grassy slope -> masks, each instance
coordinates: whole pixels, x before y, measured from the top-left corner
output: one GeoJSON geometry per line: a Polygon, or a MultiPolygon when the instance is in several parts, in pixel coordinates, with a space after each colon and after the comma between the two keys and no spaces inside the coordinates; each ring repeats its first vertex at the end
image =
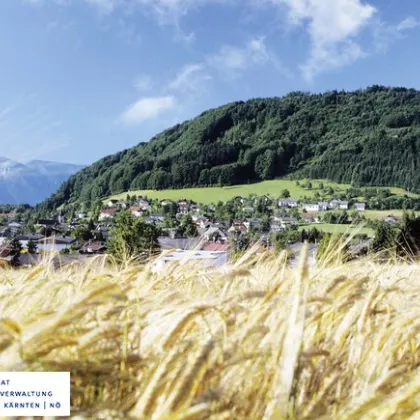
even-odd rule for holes
{"type": "Polygon", "coordinates": [[[292,271],[281,261],[266,257],[240,260],[236,265],[218,270],[182,264],[157,275],[134,265],[119,269],[96,264],[91,267],[72,266],[62,271],[39,267],[30,270],[8,271],[0,270],[0,371],[70,371],[72,379],[71,392],[72,415],[84,418],[259,419],[263,418],[330,419],[414,419],[420,416],[420,342],[418,338],[418,321],[420,317],[419,284],[420,266],[377,266],[371,260],[325,268],[311,268],[292,271]]]}
{"type": "Polygon", "coordinates": [[[309,230],[307,229],[315,228],[322,232],[333,233],[347,233],[352,234],[356,233],[361,234],[366,234],[371,237],[372,237],[374,233],[373,229],[366,227],[362,227],[350,225],[329,224],[325,223],[312,223],[314,224],[301,225],[299,229],[304,229],[309,230]]]}
{"type": "MultiPolygon", "coordinates": [[[[320,180],[311,180],[314,190],[309,190],[297,185],[295,180],[278,180],[266,181],[253,184],[214,188],[192,188],[176,190],[170,190],[154,191],[150,190],[134,191],[128,193],[132,195],[135,194],[151,198],[180,200],[181,199],[190,199],[205,204],[220,201],[226,201],[236,196],[242,196],[246,197],[250,194],[262,195],[265,194],[275,197],[279,197],[282,190],[289,189],[292,199],[298,199],[304,196],[313,196],[320,180]]],[[[336,183],[327,181],[323,181],[325,188],[330,186],[337,191],[343,191],[351,187],[349,185],[336,183]]],[[[124,199],[127,193],[122,193],[109,198],[124,199]]],[[[300,181],[301,184],[305,181],[300,181]]]]}
{"type": "MultiPolygon", "coordinates": [[[[319,182],[323,182],[325,188],[331,187],[338,193],[345,191],[351,187],[349,184],[341,184],[324,180],[311,180],[314,189],[310,190],[296,185],[296,181],[292,180],[279,179],[279,180],[266,181],[252,184],[223,187],[195,188],[190,188],[171,190],[139,190],[121,193],[108,197],[104,201],[111,199],[125,199],[128,194],[140,196],[146,196],[153,199],[171,199],[175,200],[184,199],[188,199],[205,204],[213,203],[219,201],[226,201],[236,196],[241,196],[246,197],[251,194],[262,195],[266,194],[275,198],[279,197],[282,190],[288,189],[291,195],[291,199],[299,199],[305,196],[312,197],[317,190],[319,182]]],[[[404,189],[391,187],[390,189],[393,194],[402,195],[407,193],[404,189]]],[[[413,196],[419,196],[414,194],[407,194],[413,196]]],[[[299,181],[302,184],[306,181],[299,181]]]]}

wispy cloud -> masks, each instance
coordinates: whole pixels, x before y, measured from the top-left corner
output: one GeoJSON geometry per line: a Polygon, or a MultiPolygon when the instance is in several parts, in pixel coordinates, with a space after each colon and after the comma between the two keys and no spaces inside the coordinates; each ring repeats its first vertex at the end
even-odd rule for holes
{"type": "Polygon", "coordinates": [[[168,89],[182,95],[188,95],[190,100],[196,95],[203,95],[208,89],[212,80],[212,77],[203,63],[199,64],[195,63],[193,64],[188,64],[183,67],[168,84],[168,89]]]}
{"type": "Polygon", "coordinates": [[[146,91],[151,89],[153,85],[153,83],[152,79],[149,75],[141,74],[136,77],[133,81],[133,85],[136,90],[141,91],[146,91]]]}
{"type": "Polygon", "coordinates": [[[35,5],[42,5],[46,3],[52,3],[61,6],[66,6],[70,5],[72,0],[23,0],[23,2],[28,4],[35,5]]]}
{"type": "Polygon", "coordinates": [[[30,94],[22,95],[15,100],[9,104],[2,108],[0,108],[0,122],[2,119],[4,123],[4,121],[6,116],[14,112],[19,108],[35,97],[35,94],[30,94]]]}
{"type": "Polygon", "coordinates": [[[401,32],[406,30],[413,29],[420,25],[420,22],[413,17],[414,16],[409,16],[402,21],[396,26],[396,30],[401,32]]]}
{"type": "Polygon", "coordinates": [[[272,64],[277,69],[285,74],[289,75],[288,71],[281,63],[277,56],[267,48],[265,41],[265,37],[255,37],[249,41],[242,47],[226,45],[222,46],[216,54],[210,55],[207,59],[207,63],[221,74],[229,78],[234,78],[238,76],[244,71],[253,67],[261,67],[268,64],[272,64]]]}
{"type": "Polygon", "coordinates": [[[87,3],[92,5],[98,7],[101,12],[107,14],[111,13],[114,10],[117,5],[117,0],[85,0],[87,3]]]}
{"type": "Polygon", "coordinates": [[[19,161],[25,162],[46,157],[55,152],[68,148],[71,144],[71,137],[54,137],[53,139],[41,141],[37,142],[37,146],[32,148],[30,147],[20,151],[19,154],[19,161]]]}
{"type": "Polygon", "coordinates": [[[357,42],[357,38],[368,25],[377,11],[375,7],[363,0],[263,0],[267,3],[287,8],[288,14],[288,23],[293,26],[305,27],[311,43],[311,49],[308,60],[301,67],[303,77],[310,83],[319,73],[330,69],[342,67],[350,64],[366,55],[362,48],[357,42]]]}
{"type": "Polygon", "coordinates": [[[391,24],[377,20],[374,27],[373,32],[374,42],[374,46],[377,52],[382,53],[386,53],[391,45],[395,42],[405,38],[407,32],[416,28],[420,25],[420,22],[416,20],[413,16],[409,16],[397,24],[391,24]]]}
{"type": "Polygon", "coordinates": [[[247,65],[247,51],[243,48],[226,45],[221,47],[219,52],[213,55],[208,58],[208,63],[213,67],[222,72],[227,73],[230,75],[234,74],[236,71],[245,69],[247,65]]]}
{"type": "Polygon", "coordinates": [[[226,3],[232,0],[134,0],[146,10],[153,13],[161,23],[165,24],[169,23],[172,24],[178,22],[180,18],[192,10],[197,9],[208,3],[226,3]]]}
{"type": "Polygon", "coordinates": [[[145,97],[141,98],[127,108],[120,116],[119,121],[123,124],[129,126],[138,125],[147,120],[154,119],[160,115],[174,108],[176,104],[175,96],[171,96],[152,97],[145,97]]]}

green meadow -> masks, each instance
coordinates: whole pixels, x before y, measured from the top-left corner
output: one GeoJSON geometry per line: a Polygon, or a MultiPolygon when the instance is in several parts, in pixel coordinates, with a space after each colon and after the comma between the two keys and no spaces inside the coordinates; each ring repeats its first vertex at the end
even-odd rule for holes
{"type": "Polygon", "coordinates": [[[222,187],[189,188],[173,190],[139,190],[126,192],[106,198],[108,199],[122,199],[126,198],[127,194],[147,197],[153,199],[170,199],[174,200],[187,199],[206,204],[213,203],[219,201],[226,201],[237,196],[247,197],[251,194],[260,195],[269,195],[277,199],[285,188],[290,191],[291,199],[299,199],[305,196],[309,197],[313,197],[317,189],[320,182],[323,182],[325,188],[331,187],[338,193],[346,190],[352,186],[323,180],[311,180],[313,187],[312,189],[307,189],[301,186],[306,182],[303,180],[298,182],[302,185],[297,185],[295,180],[289,180],[281,179],[279,180],[273,180],[250,184],[222,187]]]}

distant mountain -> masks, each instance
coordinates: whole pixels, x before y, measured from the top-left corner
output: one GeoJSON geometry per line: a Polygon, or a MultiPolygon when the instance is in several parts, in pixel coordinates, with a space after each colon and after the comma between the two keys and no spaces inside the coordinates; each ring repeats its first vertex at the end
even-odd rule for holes
{"type": "Polygon", "coordinates": [[[128,191],[150,189],[169,189],[202,186],[226,186],[289,176],[296,178],[324,179],[361,186],[398,186],[420,194],[420,90],[373,86],[367,89],[351,92],[335,91],[318,94],[295,92],[280,98],[254,99],[244,102],[237,102],[207,111],[195,118],[166,130],[145,143],[104,158],[69,178],[54,195],[39,206],[44,211],[52,211],[65,204],[70,207],[93,204],[103,197],[128,191]]]}
{"type": "Polygon", "coordinates": [[[36,160],[23,164],[0,156],[0,204],[12,204],[27,203],[32,205],[36,204],[50,196],[54,192],[72,175],[80,170],[85,166],[71,164],[36,160]]]}

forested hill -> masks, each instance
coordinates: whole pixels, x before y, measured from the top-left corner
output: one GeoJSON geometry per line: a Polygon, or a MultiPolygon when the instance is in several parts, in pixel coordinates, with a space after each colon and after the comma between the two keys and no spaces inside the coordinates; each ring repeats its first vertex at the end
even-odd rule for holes
{"type": "Polygon", "coordinates": [[[196,118],[173,127],[154,137],[151,141],[102,159],[73,176],[49,199],[40,205],[42,210],[52,210],[65,203],[92,203],[99,198],[133,189],[158,189],[238,184],[284,176],[290,174],[300,177],[322,178],[359,185],[383,185],[404,187],[412,191],[420,192],[420,92],[413,89],[373,87],[353,92],[336,91],[320,94],[292,93],[282,98],[257,99],[233,103],[205,112],[196,118]]]}

